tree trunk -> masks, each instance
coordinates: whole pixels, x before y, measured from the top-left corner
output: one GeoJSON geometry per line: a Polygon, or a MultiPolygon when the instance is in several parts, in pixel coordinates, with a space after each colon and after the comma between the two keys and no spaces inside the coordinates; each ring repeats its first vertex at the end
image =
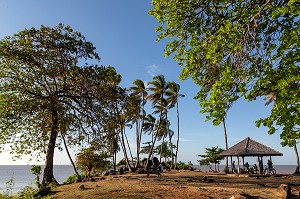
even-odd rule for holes
{"type": "Polygon", "coordinates": [[[139,158],[140,144],[140,131],[139,122],[137,119],[136,124],[136,140],[137,146],[136,150],[137,158],[135,168],[138,168],[139,162],[139,158]]]}
{"type": "Polygon", "coordinates": [[[70,160],[74,170],[76,174],[78,182],[79,181],[81,181],[81,177],[77,170],[73,160],[72,159],[72,158],[69,152],[66,142],[65,138],[63,133],[61,133],[61,134],[65,148],[65,149],[70,160]]]}
{"type": "Polygon", "coordinates": [[[162,159],[163,148],[164,140],[164,136],[162,142],[160,149],[160,161],[159,159],[160,163],[162,159]]]}
{"type": "Polygon", "coordinates": [[[174,168],[178,167],[177,166],[177,158],[178,154],[179,142],[180,129],[179,128],[179,114],[178,101],[176,105],[177,115],[177,137],[176,148],[175,157],[175,161],[174,168]]]}
{"type": "Polygon", "coordinates": [[[127,136],[125,132],[125,126],[124,129],[124,134],[127,144],[131,158],[132,162],[134,161],[133,158],[131,150],[127,136]]]}
{"type": "MultiPolygon", "coordinates": [[[[226,125],[225,120],[223,117],[223,122],[222,120],[224,131],[224,137],[226,150],[228,150],[228,146],[227,135],[226,125]]],[[[228,156],[226,156],[226,160],[224,170],[224,172],[228,173],[229,172],[228,167],[228,156]]]]}
{"type": "Polygon", "coordinates": [[[161,116],[160,114],[159,122],[157,127],[156,132],[153,139],[152,145],[149,152],[147,160],[145,167],[146,169],[148,165],[148,163],[153,152],[154,147],[157,137],[158,134],[161,121],[161,116]]]}
{"type": "Polygon", "coordinates": [[[297,166],[294,172],[294,174],[300,174],[299,167],[300,167],[299,158],[299,154],[298,153],[296,144],[294,145],[294,149],[296,156],[296,158],[297,166]]]}
{"type": "Polygon", "coordinates": [[[130,172],[132,172],[132,168],[129,162],[127,153],[125,144],[124,139],[124,135],[122,127],[121,128],[121,136],[120,140],[124,156],[125,161],[128,168],[130,172]]]}
{"type": "Polygon", "coordinates": [[[52,111],[52,125],[50,137],[46,154],[46,159],[43,177],[42,186],[43,187],[47,187],[48,184],[52,182],[58,184],[54,177],[53,172],[53,162],[55,146],[57,136],[58,132],[58,113],[56,107],[53,107],[51,113],[52,111]]]}
{"type": "MultiPolygon", "coordinates": [[[[138,151],[139,149],[139,154],[140,154],[142,139],[143,127],[145,114],[143,113],[145,113],[144,110],[144,103],[145,97],[144,99],[144,95],[143,93],[142,102],[142,115],[140,127],[140,131],[139,134],[140,132],[139,142],[139,146],[138,151]]],[[[137,166],[140,166],[140,161],[138,158],[137,162],[137,166]]]]}

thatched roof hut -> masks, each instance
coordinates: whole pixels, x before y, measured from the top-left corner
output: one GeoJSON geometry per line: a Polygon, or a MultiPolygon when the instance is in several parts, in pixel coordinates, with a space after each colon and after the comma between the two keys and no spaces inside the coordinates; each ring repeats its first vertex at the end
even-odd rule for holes
{"type": "Polygon", "coordinates": [[[239,157],[242,157],[243,161],[243,166],[244,164],[244,157],[249,156],[253,156],[251,157],[257,156],[259,162],[260,160],[262,165],[263,164],[262,159],[263,156],[270,156],[270,160],[271,160],[271,156],[282,156],[283,154],[275,150],[247,137],[245,139],[219,154],[220,156],[229,157],[227,156],[233,157],[233,156],[237,157],[238,161],[238,173],[240,173],[240,168],[239,157]]]}
{"type": "Polygon", "coordinates": [[[249,156],[282,156],[283,154],[254,140],[250,139],[252,138],[247,137],[247,138],[238,143],[231,147],[227,150],[219,154],[221,156],[238,156],[242,157],[249,156]]]}

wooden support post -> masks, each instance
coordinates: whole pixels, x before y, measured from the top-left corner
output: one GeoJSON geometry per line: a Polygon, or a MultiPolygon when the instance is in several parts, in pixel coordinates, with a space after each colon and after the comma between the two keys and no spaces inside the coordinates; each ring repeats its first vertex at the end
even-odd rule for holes
{"type": "Polygon", "coordinates": [[[240,174],[240,163],[239,156],[237,156],[238,164],[238,174],[240,174]]]}

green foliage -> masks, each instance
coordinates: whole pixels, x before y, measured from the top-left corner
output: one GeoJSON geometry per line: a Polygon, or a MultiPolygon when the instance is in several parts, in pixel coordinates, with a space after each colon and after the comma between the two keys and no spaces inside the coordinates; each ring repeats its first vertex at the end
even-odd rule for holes
{"type": "Polygon", "coordinates": [[[180,170],[189,170],[190,169],[190,165],[185,163],[186,162],[182,162],[180,161],[176,164],[176,168],[180,170]]]}
{"type": "MultiPolygon", "coordinates": [[[[31,199],[38,198],[33,196],[37,193],[37,190],[29,186],[24,187],[20,192],[18,192],[16,197],[20,199],[31,199]]],[[[46,197],[43,197],[43,199],[46,199],[46,197]]]]}
{"type": "Polygon", "coordinates": [[[127,165],[126,164],[126,160],[125,159],[121,159],[117,164],[117,166],[127,165]]]}
{"type": "Polygon", "coordinates": [[[217,171],[216,166],[217,164],[218,166],[223,158],[224,160],[224,157],[217,155],[225,150],[217,147],[213,147],[211,148],[205,148],[207,154],[201,155],[198,156],[204,158],[200,160],[197,161],[199,162],[201,166],[204,165],[209,167],[211,171],[217,171]],[[212,165],[215,165],[215,169],[212,169],[212,165]]]}
{"type": "Polygon", "coordinates": [[[78,175],[74,174],[70,176],[64,181],[64,184],[68,184],[75,183],[77,178],[77,176],[78,175]]]}
{"type": "Polygon", "coordinates": [[[41,187],[40,181],[41,167],[42,166],[36,165],[32,165],[30,168],[31,173],[36,176],[35,180],[36,179],[35,185],[39,188],[41,187]]]}
{"type": "Polygon", "coordinates": [[[89,163],[92,165],[92,169],[96,170],[101,172],[106,170],[110,168],[111,166],[111,161],[109,160],[111,157],[107,152],[99,151],[91,147],[92,148],[83,149],[78,153],[76,155],[76,165],[82,168],[83,172],[84,171],[86,170],[89,163]]]}
{"type": "MultiPolygon", "coordinates": [[[[0,199],[30,199],[39,198],[41,197],[37,197],[33,196],[37,193],[37,190],[29,186],[24,187],[22,190],[15,194],[12,193],[12,192],[14,185],[14,181],[13,177],[7,181],[6,184],[6,191],[4,193],[0,193],[0,199]]],[[[49,199],[52,197],[43,197],[44,199],[49,198],[49,199]]]]}
{"type": "MultiPolygon", "coordinates": [[[[58,136],[62,134],[67,140],[67,145],[80,145],[84,142],[89,142],[91,136],[99,143],[108,144],[105,139],[99,139],[107,136],[111,129],[109,129],[116,102],[123,100],[122,95],[125,91],[117,85],[121,82],[121,77],[111,65],[107,67],[95,65],[100,59],[92,43],[88,42],[81,33],[73,31],[70,27],[60,24],[55,27],[42,26],[38,29],[34,28],[23,30],[12,36],[8,36],[0,40],[0,88],[1,92],[0,99],[0,146],[10,146],[10,152],[18,157],[24,154],[29,154],[34,157],[42,157],[46,152],[46,157],[51,159],[46,161],[43,183],[46,181],[50,182],[54,178],[52,168],[53,152],[55,147],[61,148],[62,139],[58,136]]],[[[0,152],[5,149],[1,147],[0,152]]]]}
{"type": "MultiPolygon", "coordinates": [[[[165,141],[163,142],[159,145],[158,145],[154,148],[157,150],[155,150],[157,155],[161,155],[162,158],[171,158],[172,156],[172,150],[171,150],[168,142],[165,141]]],[[[175,145],[172,145],[173,148],[175,148],[175,145]]]]}
{"type": "Polygon", "coordinates": [[[173,58],[183,67],[180,77],[182,79],[192,78],[195,83],[200,86],[200,90],[196,96],[202,108],[201,113],[207,113],[207,120],[212,120],[214,125],[219,125],[226,117],[228,110],[237,99],[243,97],[249,100],[254,100],[260,96],[269,97],[274,101],[270,115],[263,119],[258,120],[257,125],[263,125],[269,127],[269,135],[277,131],[281,132],[282,144],[291,146],[295,144],[295,139],[299,140],[299,112],[299,74],[300,40],[299,33],[300,29],[299,16],[299,1],[292,0],[282,1],[267,1],[263,2],[257,1],[190,1],[152,0],[153,8],[148,12],[157,19],[160,24],[156,30],[158,34],[157,39],[160,40],[165,38],[170,39],[165,50],[166,57],[173,54],[173,58]]]}

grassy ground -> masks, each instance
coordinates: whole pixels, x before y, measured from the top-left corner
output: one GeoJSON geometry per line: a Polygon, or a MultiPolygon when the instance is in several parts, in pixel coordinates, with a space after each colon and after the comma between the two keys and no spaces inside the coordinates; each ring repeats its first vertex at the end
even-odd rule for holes
{"type": "MultiPolygon", "coordinates": [[[[279,198],[277,190],[280,184],[289,183],[295,183],[300,182],[300,176],[279,176],[281,175],[267,177],[257,176],[250,177],[248,176],[240,176],[220,174],[205,173],[194,171],[172,171],[170,172],[163,172],[161,178],[153,174],[148,177],[144,174],[132,174],[114,175],[96,178],[96,182],[85,182],[59,186],[53,193],[52,198],[61,199],[66,198],[78,198],[82,199],[87,198],[105,198],[109,199],[118,198],[168,198],[172,199],[179,198],[230,198],[235,195],[241,195],[246,197],[244,198],[279,198]],[[82,185],[85,189],[81,189],[82,185]]],[[[292,186],[295,198],[299,196],[299,190],[297,186],[292,186]]]]}

